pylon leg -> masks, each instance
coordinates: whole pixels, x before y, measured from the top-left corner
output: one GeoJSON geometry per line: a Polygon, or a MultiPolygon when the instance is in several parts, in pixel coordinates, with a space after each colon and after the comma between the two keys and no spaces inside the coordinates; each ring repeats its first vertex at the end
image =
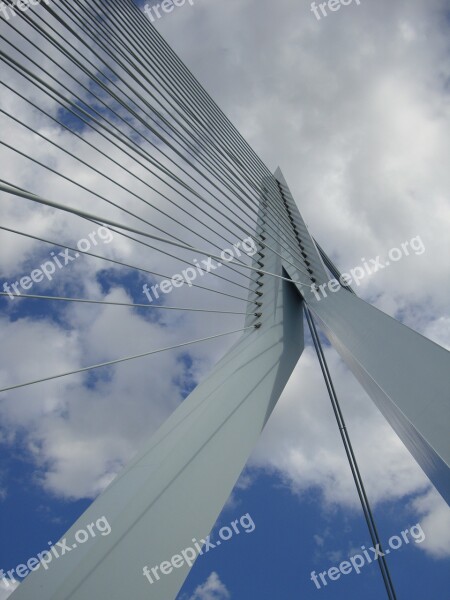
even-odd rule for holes
{"type": "MultiPolygon", "coordinates": [[[[448,431],[450,420],[450,352],[380,311],[344,288],[334,292],[325,287],[326,297],[321,293],[314,293],[311,288],[312,281],[297,272],[286,262],[285,267],[292,277],[305,282],[306,286],[299,288],[311,310],[319,320],[325,334],[434,485],[446,501],[450,504],[450,437],[448,431]]],[[[329,278],[325,271],[321,258],[280,171],[276,174],[283,187],[286,204],[298,232],[297,237],[305,248],[308,262],[317,285],[328,283],[329,278]]]]}
{"type": "MultiPolygon", "coordinates": [[[[201,383],[168,419],[139,454],[88,509],[64,536],[71,543],[76,532],[104,515],[113,529],[108,536],[98,536],[60,559],[52,562],[48,571],[41,569],[30,575],[13,595],[13,600],[83,600],[96,598],[146,600],[169,600],[175,598],[191,567],[185,561],[165,576],[158,569],[159,581],[151,569],[190,548],[209,534],[236,482],[303,350],[303,308],[301,296],[293,284],[278,278],[255,274],[250,291],[250,300],[257,299],[263,304],[260,308],[250,305],[246,324],[262,323],[260,327],[245,334],[220,361],[206,380],[201,383]],[[153,584],[142,572],[147,565],[153,584]],[[254,315],[255,309],[262,312],[261,318],[254,315]]],[[[262,251],[254,260],[263,260],[265,270],[282,275],[282,259],[270,251],[262,251]]],[[[258,231],[264,230],[264,215],[260,214],[258,231]]]]}

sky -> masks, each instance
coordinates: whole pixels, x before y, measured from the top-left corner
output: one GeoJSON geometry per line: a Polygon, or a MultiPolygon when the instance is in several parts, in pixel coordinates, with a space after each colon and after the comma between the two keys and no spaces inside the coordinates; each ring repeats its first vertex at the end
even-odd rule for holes
{"type": "MultiPolygon", "coordinates": [[[[450,209],[449,188],[450,5],[444,0],[360,0],[317,20],[306,0],[194,0],[155,21],[155,25],[272,172],[280,166],[309,229],[343,272],[419,237],[424,248],[363,279],[356,290],[363,299],[450,350],[450,209]]],[[[371,544],[317,360],[308,336],[307,346],[213,532],[248,514],[256,528],[236,535],[198,560],[180,592],[179,600],[315,599],[383,598],[385,593],[376,563],[317,588],[310,576],[340,564],[371,544]]],[[[233,335],[216,341],[4,393],[0,397],[0,569],[9,570],[57,541],[237,339],[233,335]]],[[[241,328],[243,316],[181,313],[0,298],[2,341],[0,349],[0,387],[241,328]]],[[[383,543],[418,524],[425,536],[390,552],[389,565],[399,598],[449,598],[450,516],[448,507],[332,348],[326,343],[325,351],[383,543]]],[[[0,85],[0,105],[98,170],[93,170],[0,113],[1,140],[119,204],[126,199],[128,210],[202,248],[207,242],[173,224],[172,216],[188,221],[109,158],[156,185],[154,177],[3,64],[1,80],[33,100],[77,134],[78,138],[0,85]],[[133,198],[101,175],[107,173],[134,192],[133,198]],[[162,210],[141,209],[137,196],[149,199],[162,210]],[[100,144],[108,156],[99,156],[85,141],[100,144]]],[[[69,247],[97,232],[91,252],[139,267],[140,272],[82,255],[54,273],[52,280],[34,284],[32,293],[127,302],[146,302],[141,286],[158,281],[144,270],[170,274],[181,271],[180,261],[147,249],[117,234],[101,239],[98,225],[0,193],[1,224],[69,247]]],[[[0,146],[1,177],[45,197],[144,229],[134,218],[6,147],[0,146]]],[[[60,248],[0,230],[0,286],[31,273],[60,248]]],[[[30,29],[21,38],[0,15],[1,50],[23,59],[4,39],[10,40],[61,82],[71,86],[69,62],[47,46],[48,56],[38,55],[31,44],[42,42],[30,29]]],[[[244,302],[185,286],[161,300],[164,304],[240,311],[244,302]]],[[[192,209],[188,223],[206,236],[211,250],[228,240],[207,217],[192,209]]],[[[242,295],[243,288],[211,276],[204,285],[242,295]]],[[[0,581],[0,600],[5,600],[12,589],[0,581]]],[[[245,278],[232,272],[229,278],[244,285],[245,278]]],[[[86,90],[78,86],[76,91],[85,99],[86,90]]],[[[12,25],[23,28],[18,16],[12,25]]]]}

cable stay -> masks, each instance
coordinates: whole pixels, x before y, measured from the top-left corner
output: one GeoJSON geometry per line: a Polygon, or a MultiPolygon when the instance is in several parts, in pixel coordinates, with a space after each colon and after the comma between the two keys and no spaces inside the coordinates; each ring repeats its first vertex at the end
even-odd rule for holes
{"type": "MultiPolygon", "coordinates": [[[[319,362],[328,392],[336,420],[355,484],[371,539],[374,547],[384,554],[383,549],[376,525],[356,459],[337,395],[335,389],[313,317],[309,308],[305,305],[305,313],[319,362]]],[[[396,595],[392,580],[389,571],[385,555],[379,554],[379,558],[378,563],[389,600],[396,600],[396,595]]]]}
{"type": "Polygon", "coordinates": [[[50,376],[36,380],[7,387],[0,390],[1,393],[56,379],[93,370],[99,368],[113,365],[137,359],[184,347],[198,343],[215,339],[249,330],[253,330],[259,327],[259,324],[255,324],[244,328],[207,337],[155,350],[106,362],[59,374],[50,376]]]}
{"type": "MultiPolygon", "coordinates": [[[[227,311],[221,310],[205,309],[186,307],[174,307],[162,305],[117,302],[109,301],[52,296],[27,294],[19,294],[4,292],[0,292],[0,296],[7,296],[11,299],[19,298],[28,299],[35,299],[53,301],[61,301],[78,303],[82,303],[126,307],[137,308],[154,309],[174,311],[182,311],[206,313],[224,314],[233,315],[248,315],[248,312],[227,311]]],[[[254,312],[253,316],[259,317],[262,313],[254,312]]]]}

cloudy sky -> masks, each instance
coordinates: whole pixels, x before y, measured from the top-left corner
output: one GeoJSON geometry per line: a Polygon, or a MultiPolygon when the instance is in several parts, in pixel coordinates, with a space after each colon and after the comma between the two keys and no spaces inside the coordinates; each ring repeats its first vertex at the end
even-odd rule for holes
{"type": "MultiPolygon", "coordinates": [[[[450,350],[450,207],[449,188],[450,5],[444,0],[361,0],[317,20],[306,0],[197,0],[163,16],[155,25],[272,172],[280,165],[310,230],[343,272],[419,236],[425,248],[364,279],[356,290],[364,299],[450,350]]],[[[370,543],[342,445],[310,341],[272,417],[218,523],[223,525],[249,512],[257,526],[253,533],[234,538],[197,562],[180,594],[180,600],[235,600],[284,598],[383,598],[383,587],[375,564],[317,591],[309,575],[336,565],[370,543]]],[[[88,376],[82,374],[0,394],[0,505],[2,540],[0,569],[10,570],[58,539],[236,339],[232,336],[112,367],[88,376]]],[[[0,145],[1,178],[49,199],[145,230],[145,223],[104,202],[99,195],[125,206],[140,217],[198,247],[225,248],[230,236],[199,210],[190,208],[189,226],[207,238],[208,244],[170,218],[186,223],[186,214],[169,208],[141,180],[169,193],[142,165],[75,118],[3,62],[0,91],[0,140],[24,154],[0,145]],[[2,84],[6,84],[47,111],[47,117],[2,84]],[[140,198],[148,199],[164,211],[142,206],[140,198]],[[5,113],[28,124],[42,135],[31,132],[5,113]],[[98,154],[86,141],[102,148],[107,156],[98,154]],[[134,193],[126,193],[102,173],[134,193]],[[73,154],[61,152],[46,137],[73,154]]],[[[1,298],[0,388],[46,376],[241,328],[242,315],[186,314],[95,305],[71,305],[1,298]]],[[[335,352],[327,345],[326,353],[383,541],[418,523],[426,534],[423,543],[405,545],[389,557],[392,576],[400,598],[444,598],[449,585],[450,519],[448,508],[335,352]]],[[[83,255],[56,272],[52,280],[34,284],[32,293],[124,302],[146,302],[141,287],[159,280],[144,270],[171,275],[184,268],[179,261],[115,233],[112,241],[101,240],[91,252],[141,268],[137,271],[83,255]]],[[[86,100],[88,91],[70,78],[74,66],[17,16],[8,22],[0,16],[0,49],[35,72],[42,66],[57,79],[42,78],[60,92],[63,85],[86,100]]],[[[1,225],[70,247],[98,229],[98,225],[0,193],[1,225]]],[[[56,246],[0,230],[1,284],[15,282],[49,259],[56,246]]],[[[185,287],[173,292],[165,304],[244,312],[245,302],[209,291],[185,287]]],[[[231,283],[211,276],[202,282],[211,289],[245,297],[245,277],[230,271],[231,283]]],[[[146,149],[137,120],[133,139],[146,149]]],[[[0,581],[0,600],[8,598],[10,588],[0,581]]],[[[69,40],[95,62],[78,40],[69,40]]],[[[48,18],[39,6],[32,18],[48,18]]]]}

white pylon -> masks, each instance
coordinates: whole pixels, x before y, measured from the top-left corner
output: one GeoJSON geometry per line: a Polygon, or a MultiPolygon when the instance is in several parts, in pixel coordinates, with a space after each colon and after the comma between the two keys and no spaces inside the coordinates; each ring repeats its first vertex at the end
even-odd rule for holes
{"type": "Polygon", "coordinates": [[[344,289],[318,300],[310,285],[327,283],[329,278],[323,262],[279,169],[276,173],[280,193],[264,188],[257,229],[257,241],[264,243],[270,229],[270,246],[278,253],[263,248],[254,260],[266,271],[290,276],[297,284],[266,275],[253,274],[248,299],[261,301],[261,317],[256,317],[254,307],[249,309],[246,325],[261,325],[243,336],[219,362],[207,379],[199,385],[162,426],[139,454],[75,523],[64,537],[72,541],[76,532],[104,515],[113,529],[107,537],[97,537],[52,563],[48,571],[41,569],[30,575],[12,596],[12,600],[84,600],[93,598],[174,600],[192,566],[185,561],[151,583],[144,571],[171,559],[206,538],[220,513],[303,350],[303,302],[307,303],[320,322],[329,339],[440,492],[448,501],[450,497],[449,470],[450,444],[446,429],[450,420],[449,385],[450,353],[376,309],[344,289]]]}

